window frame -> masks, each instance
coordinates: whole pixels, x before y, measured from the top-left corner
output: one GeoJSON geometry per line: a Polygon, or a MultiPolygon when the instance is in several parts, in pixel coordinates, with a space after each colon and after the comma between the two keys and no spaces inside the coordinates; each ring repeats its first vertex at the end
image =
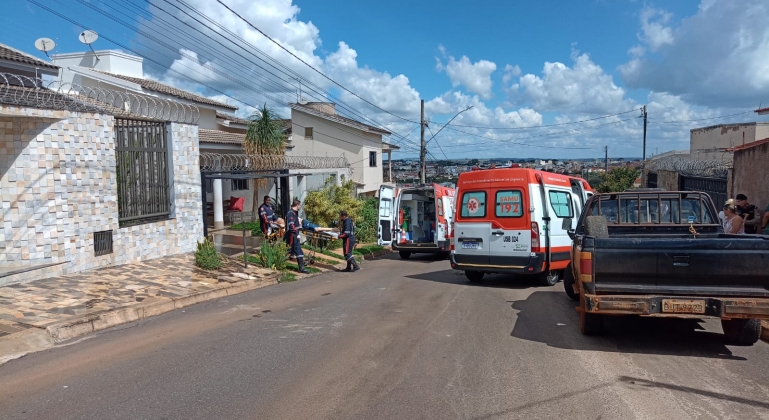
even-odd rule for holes
{"type": "Polygon", "coordinates": [[[469,191],[462,191],[461,204],[459,215],[461,218],[472,219],[476,219],[485,218],[487,214],[487,191],[483,190],[473,190],[469,191]],[[466,195],[473,194],[479,194],[483,194],[483,201],[480,205],[482,208],[482,212],[478,215],[469,215],[469,211],[467,216],[465,213],[466,205],[467,204],[464,199],[466,195]]]}
{"type": "Polygon", "coordinates": [[[230,191],[247,191],[249,190],[249,186],[248,179],[233,179],[232,178],[230,187],[231,187],[230,191]],[[239,182],[244,182],[245,184],[245,188],[242,188],[236,187],[236,183],[241,183],[239,182]]]}
{"type": "Polygon", "coordinates": [[[307,140],[313,140],[314,138],[314,136],[313,127],[305,127],[304,130],[305,130],[304,134],[304,138],[307,140]]]}
{"type": "MultiPolygon", "coordinates": [[[[553,212],[557,218],[562,219],[570,218],[574,219],[574,211],[572,199],[572,192],[552,189],[547,191],[548,193],[548,202],[553,212]],[[563,216],[559,215],[553,202],[552,195],[554,194],[562,194],[566,196],[566,204],[569,210],[568,216],[563,216]]],[[[560,205],[563,203],[557,203],[560,205]]]]}
{"type": "Polygon", "coordinates": [[[523,192],[519,189],[507,189],[505,190],[499,190],[495,192],[494,215],[499,218],[519,218],[523,217],[524,213],[523,196],[523,192]],[[498,213],[499,195],[501,193],[517,193],[519,197],[519,213],[521,214],[515,215],[516,214],[508,215],[501,215],[498,213]]]}
{"type": "Polygon", "coordinates": [[[377,167],[377,152],[375,151],[369,151],[369,167],[377,167]]]}

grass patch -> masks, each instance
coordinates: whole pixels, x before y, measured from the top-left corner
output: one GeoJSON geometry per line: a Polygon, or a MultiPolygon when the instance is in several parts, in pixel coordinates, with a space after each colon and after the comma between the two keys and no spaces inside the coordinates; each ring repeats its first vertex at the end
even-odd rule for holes
{"type": "Polygon", "coordinates": [[[335,266],[336,265],[340,263],[337,261],[332,260],[316,256],[312,258],[314,258],[315,262],[323,263],[324,264],[335,266]]]}
{"type": "Polygon", "coordinates": [[[284,271],[279,279],[279,283],[292,282],[296,281],[298,279],[297,278],[296,274],[284,271]]]}
{"type": "MultiPolygon", "coordinates": [[[[325,249],[321,250],[317,248],[312,247],[311,245],[306,244],[303,247],[304,249],[313,250],[313,249],[318,253],[328,256],[340,259],[341,260],[346,260],[342,254],[325,249]]],[[[362,256],[363,254],[356,248],[353,252],[353,256],[362,256]]]]}
{"type": "Polygon", "coordinates": [[[359,252],[364,254],[373,253],[381,251],[385,249],[383,246],[375,245],[369,245],[365,246],[362,246],[355,249],[354,251],[359,251],[359,252]]]}
{"type": "MultiPolygon", "coordinates": [[[[298,265],[291,263],[287,263],[286,265],[286,269],[288,270],[297,271],[298,273],[298,265]]],[[[309,266],[305,266],[306,269],[312,274],[320,273],[321,271],[320,269],[313,267],[309,266]]]]}

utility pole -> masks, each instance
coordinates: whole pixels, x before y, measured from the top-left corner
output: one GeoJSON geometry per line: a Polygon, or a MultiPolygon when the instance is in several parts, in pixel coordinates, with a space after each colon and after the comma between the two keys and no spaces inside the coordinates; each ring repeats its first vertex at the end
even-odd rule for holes
{"type": "Polygon", "coordinates": [[[608,146],[606,146],[604,147],[605,151],[605,171],[607,174],[609,169],[608,158],[608,146]]]}
{"type": "Polygon", "coordinates": [[[642,112],[643,122],[643,149],[642,168],[646,169],[645,168],[646,154],[646,147],[647,125],[647,117],[648,115],[646,109],[646,105],[644,105],[643,108],[642,112]]]}
{"type": "Polygon", "coordinates": [[[420,159],[420,182],[425,185],[426,182],[426,162],[425,164],[426,156],[425,129],[424,110],[424,101],[422,98],[421,103],[421,111],[420,128],[421,136],[420,159]]]}

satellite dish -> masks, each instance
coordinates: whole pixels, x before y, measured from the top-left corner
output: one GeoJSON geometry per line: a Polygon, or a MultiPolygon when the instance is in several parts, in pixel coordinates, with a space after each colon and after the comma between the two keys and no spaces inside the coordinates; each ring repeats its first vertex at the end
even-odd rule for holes
{"type": "Polygon", "coordinates": [[[98,56],[91,45],[93,43],[97,40],[99,36],[95,31],[91,30],[86,30],[81,32],[79,36],[79,41],[84,44],[88,45],[92,52],[93,52],[97,62],[100,60],[98,56]]]}
{"type": "Polygon", "coordinates": [[[48,38],[40,38],[35,41],[34,45],[38,50],[44,52],[48,57],[48,52],[53,50],[55,47],[55,43],[52,39],[48,38]]]}
{"type": "Polygon", "coordinates": [[[98,39],[98,35],[95,31],[91,30],[84,30],[79,36],[79,38],[80,42],[89,46],[98,39]]]}

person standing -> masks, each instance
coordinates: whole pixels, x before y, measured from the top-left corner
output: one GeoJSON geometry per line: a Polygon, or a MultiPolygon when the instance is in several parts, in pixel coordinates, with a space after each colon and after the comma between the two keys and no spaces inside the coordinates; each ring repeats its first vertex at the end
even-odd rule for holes
{"type": "Polygon", "coordinates": [[[271,199],[269,195],[265,195],[263,203],[258,209],[261,230],[264,236],[268,237],[272,230],[271,224],[277,221],[277,216],[274,212],[271,205],[271,199]]]}
{"type": "Polygon", "coordinates": [[[294,200],[286,216],[286,230],[284,239],[288,246],[291,254],[297,258],[298,271],[301,273],[308,274],[309,272],[304,265],[304,257],[299,237],[300,223],[298,213],[302,203],[298,200],[294,200]]]}
{"type": "Polygon", "coordinates": [[[737,207],[732,203],[727,202],[723,208],[725,220],[724,225],[724,229],[725,233],[730,234],[745,234],[745,229],[744,222],[743,218],[739,216],[737,207]]]}
{"type": "Polygon", "coordinates": [[[762,218],[761,231],[764,235],[769,235],[769,205],[766,206],[765,212],[762,218]]]}
{"type": "Polygon", "coordinates": [[[353,256],[353,251],[355,244],[354,224],[352,219],[350,219],[346,211],[340,211],[340,217],[341,225],[339,237],[343,242],[344,257],[347,261],[347,268],[341,271],[348,272],[354,272],[360,269],[353,256]]]}
{"type": "Polygon", "coordinates": [[[761,223],[760,210],[755,205],[751,204],[747,201],[747,196],[743,194],[739,194],[735,197],[737,205],[737,211],[744,221],[744,227],[745,233],[752,234],[756,234],[761,223]]]}

